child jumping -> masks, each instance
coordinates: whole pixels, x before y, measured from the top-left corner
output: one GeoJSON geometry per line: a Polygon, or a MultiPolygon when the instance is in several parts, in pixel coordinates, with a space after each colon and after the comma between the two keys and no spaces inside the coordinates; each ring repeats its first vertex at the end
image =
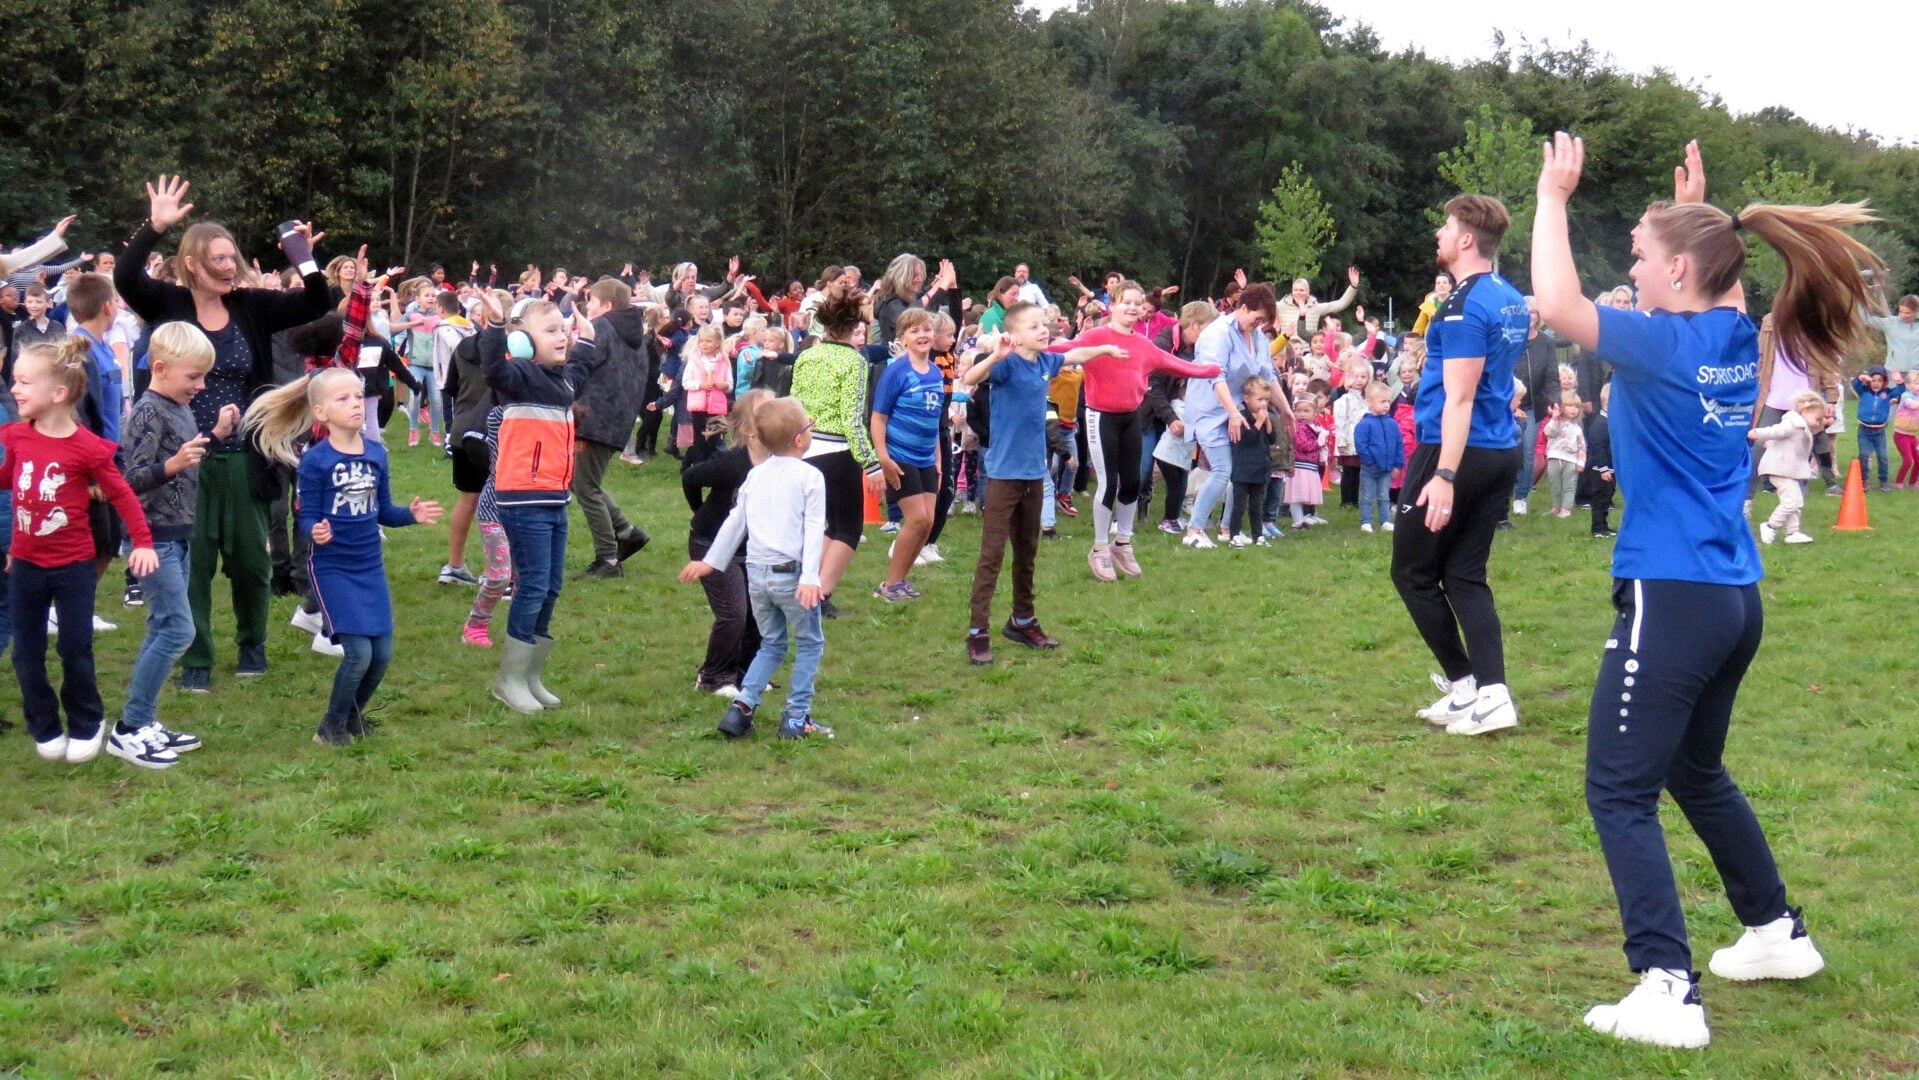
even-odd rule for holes
{"type": "Polygon", "coordinates": [[[77,424],[74,411],[86,393],[91,352],[83,337],[73,336],[58,347],[43,344],[27,347],[15,361],[12,394],[22,421],[0,427],[15,511],[7,603],[15,631],[13,661],[27,726],[41,760],[80,763],[96,758],[105,740],[104,707],[97,688],[92,643],[96,575],[94,542],[89,517],[89,488],[97,485],[128,527],[135,546],[127,563],[136,575],[152,574],[159,563],[141,504],[113,462],[114,445],[77,424]],[[58,647],[64,678],[57,697],[47,675],[46,650],[49,611],[59,614],[58,647]],[[62,701],[68,710],[64,727],[60,715],[62,701]]]}
{"type": "Polygon", "coordinates": [[[1826,403],[1819,391],[1801,390],[1792,398],[1793,410],[1773,426],[1756,428],[1749,432],[1749,441],[1767,444],[1759,465],[1759,475],[1772,481],[1780,502],[1771,516],[1759,528],[1761,541],[1771,545],[1781,530],[1786,533],[1785,542],[1789,544],[1814,543],[1814,538],[1802,530],[1801,514],[1804,503],[1805,483],[1817,474],[1812,458],[1814,436],[1826,426],[1826,403]]]}
{"type": "Polygon", "coordinates": [[[797,399],[780,397],[756,409],[752,440],[767,457],[749,471],[736,502],[704,557],[689,562],[679,576],[685,584],[727,569],[744,536],[748,594],[762,643],[717,729],[729,739],[751,734],[754,713],[778,666],[785,660],[789,632],[795,641],[795,654],[778,736],[786,740],[818,734],[831,738],[833,731],[811,719],[811,701],[823,652],[821,562],[825,544],[826,486],[825,475],[802,460],[811,441],[811,422],[797,399]]]}
{"type": "Polygon", "coordinates": [[[313,738],[320,745],[345,746],[366,733],[365,710],[391,662],[393,631],[392,604],[382,554],[380,528],[436,523],[441,515],[440,504],[415,498],[406,509],[391,502],[387,451],[383,445],[363,437],[365,403],[362,379],[350,368],[326,368],[260,396],[249,408],[242,426],[266,456],[298,469],[298,528],[312,540],[308,555],[310,581],[328,636],[344,650],[326,709],[313,738]],[[326,426],[328,436],[298,455],[295,446],[315,421],[326,426]]]}
{"type": "MultiPolygon", "coordinates": [[[[125,457],[127,482],[139,497],[155,541],[157,568],[138,579],[147,611],[146,633],[134,662],[122,716],[105,745],[108,753],[139,767],[161,769],[177,764],[179,754],[202,746],[197,736],[164,728],[157,719],[158,696],[174,666],[194,640],[194,629],[187,594],[190,546],[198,495],[198,464],[206,456],[209,437],[199,435],[189,403],[203,388],[216,359],[213,346],[203,332],[188,322],[162,323],[150,336],[148,354],[151,379],[126,423],[125,457]]],[[[223,439],[231,435],[241,419],[237,404],[222,407],[211,438],[223,439]]]]}

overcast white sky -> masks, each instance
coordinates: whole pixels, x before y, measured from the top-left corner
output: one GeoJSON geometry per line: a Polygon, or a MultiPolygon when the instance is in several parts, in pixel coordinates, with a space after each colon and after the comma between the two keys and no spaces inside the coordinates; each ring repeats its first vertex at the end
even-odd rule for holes
{"type": "MultiPolygon", "coordinates": [[[[1591,0],[1569,4],[1528,0],[1468,0],[1452,5],[1425,0],[1319,0],[1338,17],[1371,26],[1391,51],[1414,46],[1431,56],[1463,61],[1491,54],[1495,29],[1516,45],[1520,39],[1569,46],[1584,38],[1627,70],[1646,72],[1659,66],[1721,97],[1735,113],[1749,113],[1778,104],[1821,126],[1869,131],[1886,142],[1919,143],[1919,4],[1911,0],[1842,0],[1835,6],[1718,0],[1591,0]]],[[[1073,0],[1025,0],[1025,6],[1045,13],[1073,6],[1073,0]]]]}

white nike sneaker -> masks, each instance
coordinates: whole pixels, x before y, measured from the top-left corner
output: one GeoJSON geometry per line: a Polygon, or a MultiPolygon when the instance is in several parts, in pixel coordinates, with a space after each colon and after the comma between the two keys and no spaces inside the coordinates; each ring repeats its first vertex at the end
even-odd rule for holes
{"type": "Polygon", "coordinates": [[[1761,926],[1750,926],[1733,946],[1715,951],[1708,967],[1713,974],[1731,981],[1744,982],[1768,979],[1791,980],[1807,978],[1823,969],[1825,961],[1806,932],[1800,911],[1789,908],[1786,914],[1761,926]]]}
{"type": "Polygon", "coordinates": [[[1430,677],[1435,687],[1441,690],[1444,696],[1432,705],[1418,710],[1417,716],[1436,726],[1446,726],[1463,717],[1469,717],[1478,695],[1475,679],[1469,675],[1456,682],[1449,681],[1437,673],[1432,673],[1430,677]]]}
{"type": "Polygon", "coordinates": [[[1595,1006],[1584,1016],[1584,1023],[1595,1031],[1625,1040],[1672,1048],[1703,1048],[1709,1044],[1710,1035],[1695,976],[1685,972],[1654,968],[1643,973],[1638,986],[1617,1004],[1595,1006]]]}
{"type": "Polygon", "coordinates": [[[1469,715],[1457,719],[1447,725],[1447,733],[1459,735],[1479,735],[1515,727],[1519,724],[1515,705],[1505,686],[1494,684],[1481,689],[1469,715]]]}

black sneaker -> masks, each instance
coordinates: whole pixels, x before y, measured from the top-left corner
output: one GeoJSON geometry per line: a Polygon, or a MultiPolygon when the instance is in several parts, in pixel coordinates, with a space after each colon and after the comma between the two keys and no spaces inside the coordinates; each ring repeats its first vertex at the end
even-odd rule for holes
{"type": "Polygon", "coordinates": [[[833,602],[829,595],[821,598],[819,608],[822,618],[829,619],[838,619],[842,613],[833,602]]]}
{"type": "Polygon", "coordinates": [[[1044,540],[1057,540],[1061,539],[1061,535],[1055,527],[1042,528],[1041,538],[1044,540]]]}
{"type": "Polygon", "coordinates": [[[968,659],[973,666],[989,666],[993,660],[990,636],[983,632],[967,634],[966,644],[968,659]]]}
{"type": "Polygon", "coordinates": [[[623,569],[619,563],[595,560],[591,565],[575,574],[575,579],[616,579],[624,577],[623,569]]]}
{"type": "Polygon", "coordinates": [[[182,669],[178,678],[178,685],[181,690],[192,693],[210,693],[210,677],[211,673],[209,668],[188,667],[182,669]]]}
{"type": "Polygon", "coordinates": [[[644,529],[634,526],[617,536],[617,560],[622,563],[642,550],[650,541],[650,536],[644,529]]]}
{"type": "Polygon", "coordinates": [[[130,608],[145,606],[143,591],[138,581],[132,581],[127,584],[123,594],[123,606],[130,608]]]}
{"type": "Polygon", "coordinates": [[[268,668],[266,653],[264,645],[240,647],[236,675],[243,677],[254,677],[266,675],[268,668]]]}
{"type": "Polygon", "coordinates": [[[1037,649],[1053,649],[1058,647],[1060,643],[1046,635],[1040,625],[1036,620],[1022,626],[1010,620],[1002,627],[1002,635],[1009,640],[1027,647],[1037,649]]]}
{"type": "Polygon", "coordinates": [[[328,717],[321,721],[313,737],[317,744],[335,747],[351,746],[353,740],[344,722],[328,717]]]}
{"type": "Polygon", "coordinates": [[[736,700],[730,703],[717,727],[718,731],[728,739],[736,739],[750,735],[753,730],[753,707],[744,705],[736,700]]]}
{"type": "Polygon", "coordinates": [[[1592,537],[1596,539],[1607,539],[1614,538],[1618,535],[1615,531],[1608,529],[1595,529],[1592,533],[1592,537]]]}

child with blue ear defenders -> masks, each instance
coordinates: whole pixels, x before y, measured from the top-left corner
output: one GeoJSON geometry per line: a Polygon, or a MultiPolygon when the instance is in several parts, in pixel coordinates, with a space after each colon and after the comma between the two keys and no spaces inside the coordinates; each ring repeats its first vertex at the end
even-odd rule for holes
{"type": "MultiPolygon", "coordinates": [[[[500,522],[505,531],[517,586],[509,615],[499,673],[492,687],[493,697],[515,710],[527,714],[560,707],[561,701],[543,686],[543,671],[554,644],[550,624],[563,578],[575,436],[574,396],[599,360],[591,344],[573,343],[569,325],[557,306],[545,300],[524,300],[513,306],[508,328],[493,327],[479,334],[477,347],[484,377],[496,396],[499,419],[491,479],[500,522]]],[[[590,323],[574,328],[590,341],[590,323]]]]}

